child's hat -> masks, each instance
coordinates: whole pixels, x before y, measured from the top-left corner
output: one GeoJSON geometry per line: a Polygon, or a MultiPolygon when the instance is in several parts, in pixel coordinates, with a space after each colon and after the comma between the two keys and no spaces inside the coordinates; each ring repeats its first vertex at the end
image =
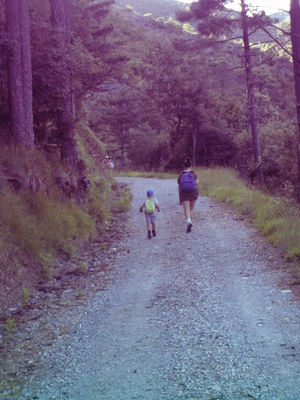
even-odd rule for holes
{"type": "Polygon", "coordinates": [[[150,187],[147,191],[147,197],[149,197],[149,198],[154,196],[154,190],[151,188],[150,187]]]}

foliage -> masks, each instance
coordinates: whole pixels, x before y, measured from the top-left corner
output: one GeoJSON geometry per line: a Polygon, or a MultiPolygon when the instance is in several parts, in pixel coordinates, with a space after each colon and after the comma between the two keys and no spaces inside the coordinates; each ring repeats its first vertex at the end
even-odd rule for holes
{"type": "Polygon", "coordinates": [[[111,184],[107,178],[103,176],[91,177],[91,183],[88,194],[85,200],[84,207],[91,217],[97,221],[98,228],[101,230],[105,221],[110,218],[110,207],[109,205],[110,201],[109,197],[111,184]]]}
{"type": "Polygon", "coordinates": [[[42,261],[44,253],[61,250],[68,253],[72,251],[74,239],[87,239],[88,235],[93,232],[94,224],[91,218],[86,214],[71,200],[66,200],[61,201],[51,198],[47,195],[42,193],[24,193],[23,195],[17,194],[12,190],[5,186],[5,191],[2,190],[1,197],[1,210],[0,217],[4,240],[15,245],[19,248],[24,250],[34,257],[42,261]]]}
{"type": "Polygon", "coordinates": [[[88,263],[86,262],[82,262],[79,266],[80,270],[85,274],[87,274],[88,270],[88,263]]]}
{"type": "Polygon", "coordinates": [[[78,150],[79,158],[84,161],[89,173],[97,173],[101,168],[102,162],[106,154],[106,146],[89,126],[84,121],[80,121],[77,125],[77,134],[78,150]]]}
{"type": "Polygon", "coordinates": [[[23,286],[22,291],[21,301],[24,306],[28,305],[30,297],[30,294],[28,289],[24,287],[23,286]]]}
{"type": "MultiPolygon", "coordinates": [[[[0,233],[2,245],[6,250],[5,254],[16,248],[23,252],[31,259],[39,262],[46,275],[50,278],[52,274],[52,270],[55,256],[60,253],[72,254],[79,242],[85,241],[96,233],[96,228],[101,230],[105,221],[110,217],[110,200],[112,180],[112,176],[103,176],[91,177],[91,183],[88,191],[83,198],[79,197],[77,201],[70,195],[69,191],[65,191],[75,179],[75,185],[77,177],[69,173],[57,160],[55,156],[52,161],[46,158],[38,151],[20,153],[18,158],[11,157],[11,153],[14,154],[14,150],[7,147],[0,154],[0,174],[1,186],[0,197],[1,201],[0,218],[0,233]]],[[[90,170],[95,170],[95,166],[90,170]]],[[[22,258],[18,261],[22,263],[22,258]]]]}
{"type": "Polygon", "coordinates": [[[112,208],[113,211],[118,213],[127,212],[130,208],[132,197],[132,195],[129,188],[126,187],[121,194],[119,199],[114,201],[112,208]]]}
{"type": "Polygon", "coordinates": [[[13,333],[16,331],[17,327],[16,320],[13,318],[8,318],[5,323],[5,328],[4,326],[5,333],[9,339],[11,338],[13,333]]]}

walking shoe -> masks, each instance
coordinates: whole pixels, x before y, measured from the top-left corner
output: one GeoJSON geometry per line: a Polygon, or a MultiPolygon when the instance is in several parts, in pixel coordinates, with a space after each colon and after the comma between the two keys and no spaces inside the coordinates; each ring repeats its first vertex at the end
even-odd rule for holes
{"type": "Polygon", "coordinates": [[[153,230],[152,233],[153,237],[156,237],[156,231],[153,230]]]}
{"type": "Polygon", "coordinates": [[[193,226],[191,222],[190,221],[187,225],[187,229],[186,232],[189,233],[191,232],[192,226],[193,226]]]}
{"type": "Polygon", "coordinates": [[[151,231],[148,231],[148,239],[151,239],[152,235],[151,237],[151,231]]]}

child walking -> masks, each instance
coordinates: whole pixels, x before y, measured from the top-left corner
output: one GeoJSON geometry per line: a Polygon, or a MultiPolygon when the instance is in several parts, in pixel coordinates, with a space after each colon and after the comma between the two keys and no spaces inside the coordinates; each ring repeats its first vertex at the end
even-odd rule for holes
{"type": "Polygon", "coordinates": [[[155,226],[156,216],[155,212],[157,209],[158,213],[160,210],[157,199],[155,198],[154,197],[154,192],[152,188],[151,188],[147,190],[147,197],[145,201],[141,207],[140,208],[140,213],[141,211],[142,213],[145,208],[146,224],[147,224],[148,238],[149,239],[156,236],[156,224],[155,226]]]}

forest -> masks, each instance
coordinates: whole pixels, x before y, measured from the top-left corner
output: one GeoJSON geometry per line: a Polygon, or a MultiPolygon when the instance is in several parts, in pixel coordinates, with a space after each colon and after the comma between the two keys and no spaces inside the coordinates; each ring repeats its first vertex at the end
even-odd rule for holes
{"type": "Polygon", "coordinates": [[[200,0],[189,7],[172,0],[147,2],[72,0],[0,0],[0,132],[1,238],[2,262],[9,266],[10,273],[5,272],[6,279],[13,279],[14,270],[8,260],[17,260],[24,267],[33,259],[50,276],[55,252],[72,253],[74,241],[86,239],[95,232],[100,232],[113,207],[120,208],[119,189],[101,163],[107,153],[112,157],[117,170],[179,171],[185,156],[191,156],[194,166],[234,168],[244,179],[272,193],[300,200],[300,6],[298,1],[292,0],[290,10],[271,15],[249,6],[246,0],[240,0],[240,11],[230,10],[230,2],[223,0],[200,0]]]}

